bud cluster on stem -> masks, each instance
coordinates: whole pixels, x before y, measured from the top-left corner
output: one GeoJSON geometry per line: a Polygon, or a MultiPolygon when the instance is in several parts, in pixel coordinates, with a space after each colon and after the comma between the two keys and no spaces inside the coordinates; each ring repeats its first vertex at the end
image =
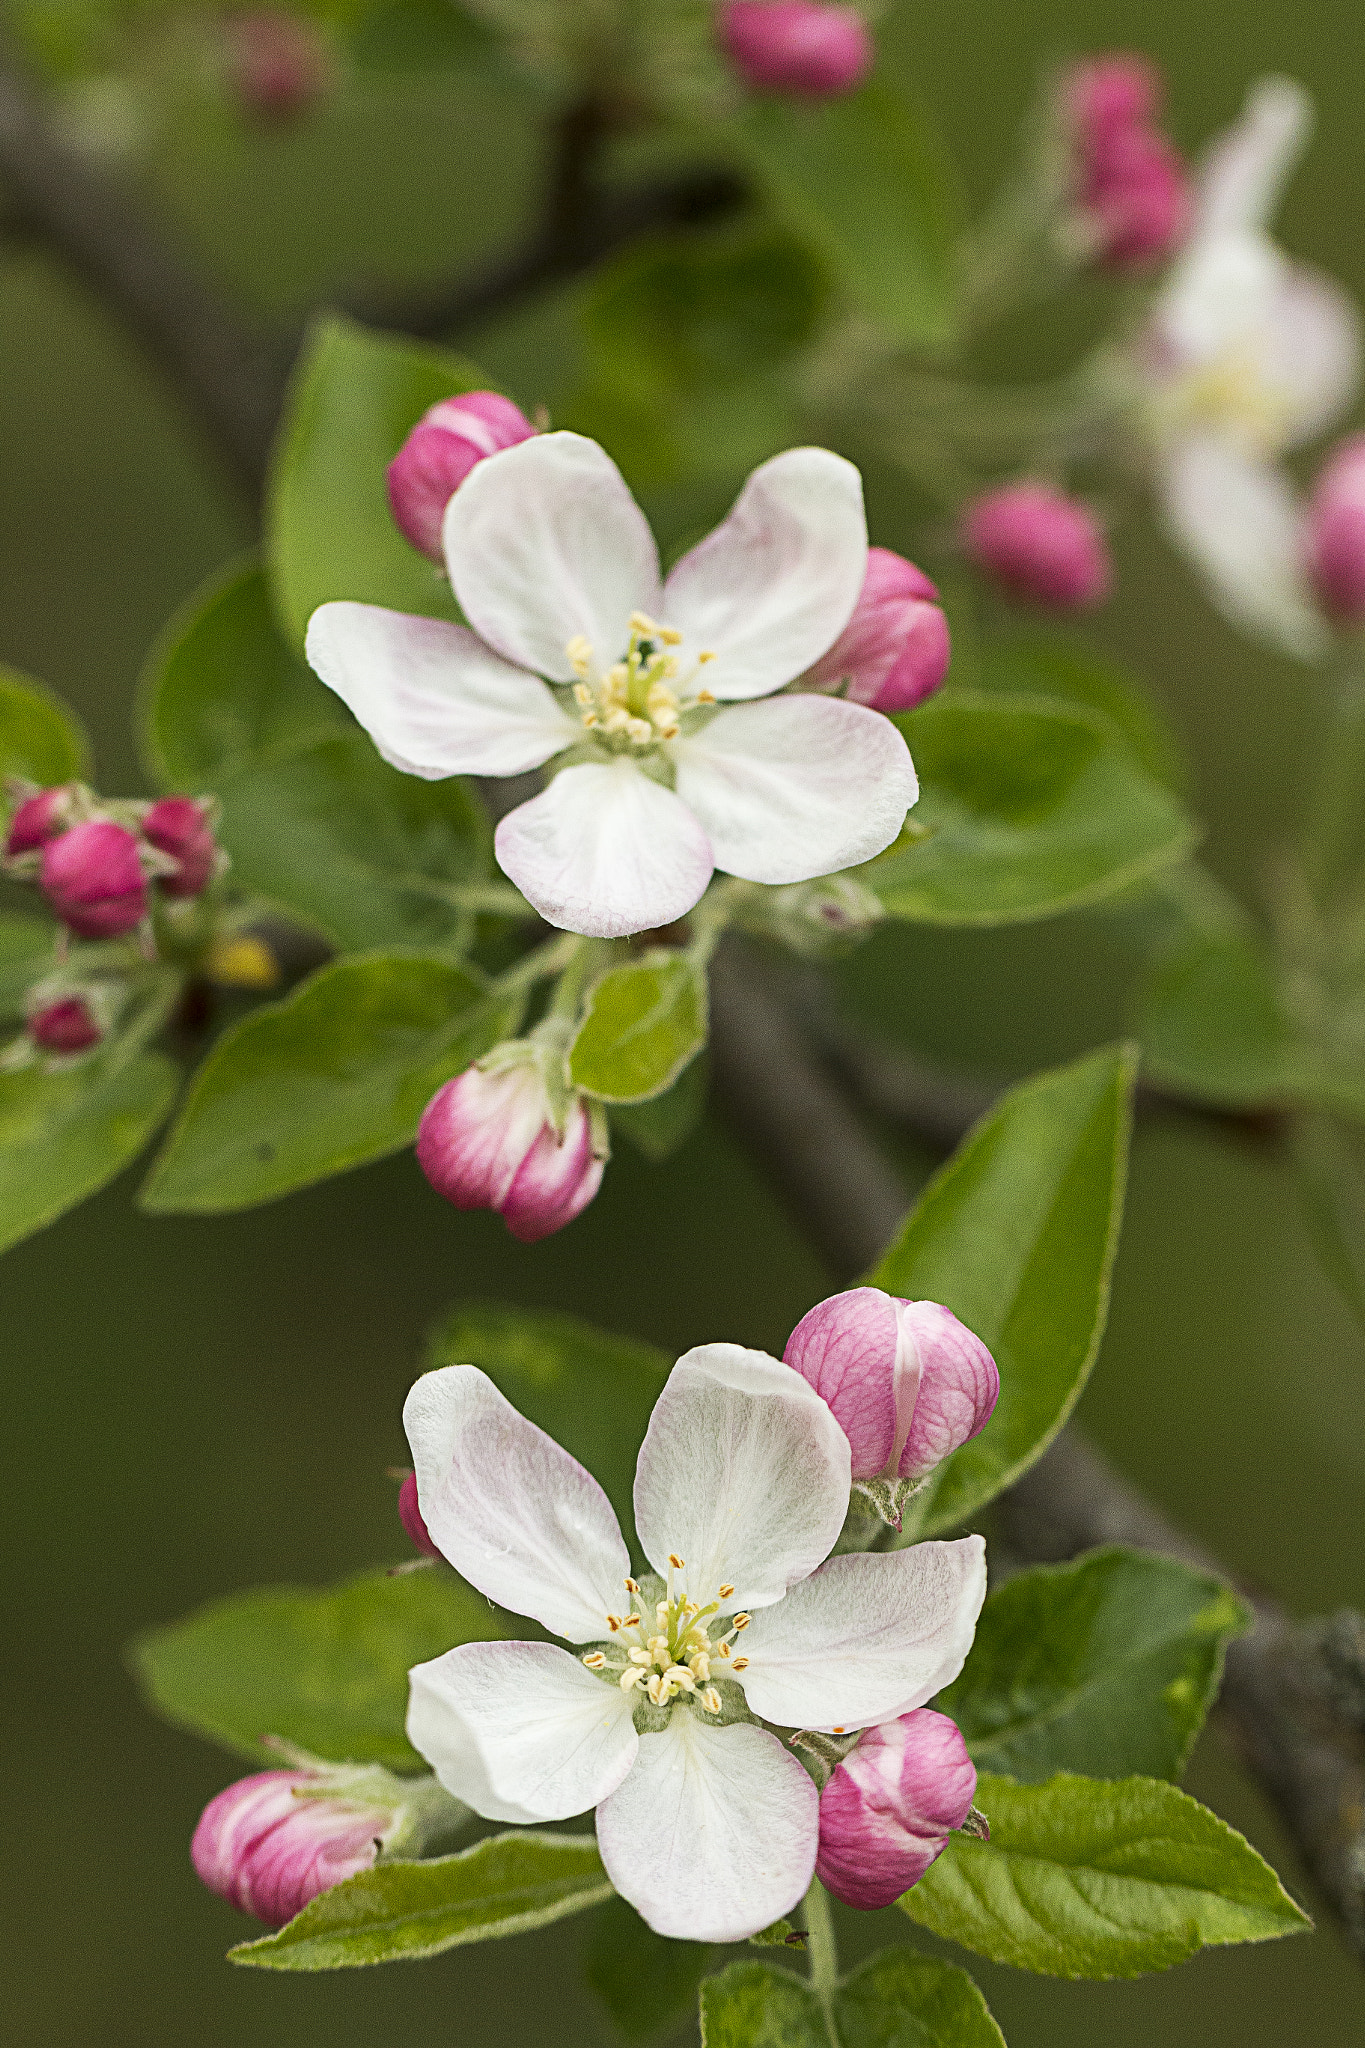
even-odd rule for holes
{"type": "Polygon", "coordinates": [[[1087,60],[1072,67],[1063,78],[1059,96],[1062,116],[1070,131],[1074,162],[1074,199],[1084,235],[1099,262],[1118,269],[1147,265],[1174,253],[1186,236],[1192,214],[1188,174],[1178,152],[1157,123],[1162,85],[1157,68],[1141,57],[1120,53],[1087,60]]]}

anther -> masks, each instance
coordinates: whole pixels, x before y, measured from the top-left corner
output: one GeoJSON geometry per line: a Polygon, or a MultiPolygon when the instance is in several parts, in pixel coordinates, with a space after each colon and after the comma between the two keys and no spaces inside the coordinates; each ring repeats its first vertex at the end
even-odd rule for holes
{"type": "Polygon", "coordinates": [[[604,1670],[607,1661],[605,1656],[600,1650],[583,1655],[582,1661],[587,1668],[594,1671],[604,1670]]]}
{"type": "Polygon", "coordinates": [[[737,1672],[741,1671],[747,1667],[750,1661],[747,1657],[741,1657],[733,1660],[733,1670],[737,1672]]]}
{"type": "Polygon", "coordinates": [[[732,1654],[728,1640],[723,1640],[719,1645],[719,1653],[723,1659],[729,1660],[732,1654]]]}
{"type": "Polygon", "coordinates": [[[722,1701],[717,1689],[709,1686],[698,1695],[699,1701],[706,1712],[713,1714],[719,1714],[722,1709],[722,1701]]]}
{"type": "Polygon", "coordinates": [[[614,1633],[620,1630],[622,1625],[621,1618],[613,1614],[609,1613],[606,1617],[610,1632],[614,1633]]]}
{"type": "Polygon", "coordinates": [[[627,1577],[623,1582],[626,1590],[633,1596],[637,1596],[641,1590],[638,1584],[633,1578],[627,1577]]]}
{"type": "Polygon", "coordinates": [[[721,1585],[718,1590],[719,1596],[722,1599],[731,1598],[736,1590],[734,1584],[728,1582],[721,1585]]]}
{"type": "Polygon", "coordinates": [[[685,1560],[680,1556],[670,1552],[668,1561],[671,1567],[680,1570],[685,1568],[685,1560]]]}
{"type": "Polygon", "coordinates": [[[699,704],[708,705],[716,704],[716,699],[714,693],[707,689],[703,689],[698,692],[696,700],[699,704]]]}
{"type": "Polygon", "coordinates": [[[733,1616],[732,1628],[736,1631],[741,1631],[750,1624],[751,1617],[749,1613],[743,1612],[733,1616]]]}
{"type": "Polygon", "coordinates": [[[628,1692],[644,1681],[644,1672],[637,1666],[629,1666],[622,1673],[618,1682],[621,1689],[628,1692]]]}
{"type": "Polygon", "coordinates": [[[716,658],[716,654],[714,650],[704,650],[698,653],[697,660],[699,665],[711,662],[716,658]]]}

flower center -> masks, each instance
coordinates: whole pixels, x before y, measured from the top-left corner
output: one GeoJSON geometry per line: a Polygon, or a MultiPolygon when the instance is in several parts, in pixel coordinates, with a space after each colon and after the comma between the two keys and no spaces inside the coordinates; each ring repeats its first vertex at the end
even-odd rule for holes
{"type": "Polygon", "coordinates": [[[610,1643],[582,1655],[584,1666],[628,1693],[640,1688],[654,1707],[665,1707],[685,1693],[707,1714],[720,1714],[724,1705],[712,1677],[743,1672],[749,1660],[733,1655],[732,1644],[749,1623],[748,1614],[736,1614],[727,1621],[718,1614],[722,1602],[734,1596],[734,1585],[721,1584],[715,1599],[703,1606],[675,1589],[674,1572],[685,1569],[683,1558],[671,1553],[665,1597],[649,1603],[635,1579],[623,1581],[631,1599],[626,1615],[607,1614],[610,1643]]]}
{"type": "Polygon", "coordinates": [[[1266,376],[1260,351],[1253,342],[1243,341],[1228,348],[1205,366],[1181,379],[1175,403],[1182,418],[1189,423],[1208,425],[1236,435],[1255,453],[1270,456],[1283,447],[1292,423],[1292,406],[1284,393],[1266,376]]]}
{"type": "Polygon", "coordinates": [[[584,726],[619,746],[644,749],[678,737],[681,713],[695,705],[714,704],[714,696],[704,688],[688,694],[698,670],[715,656],[702,650],[684,677],[678,652],[683,637],[675,630],[660,625],[636,611],[630,617],[630,636],[625,656],[602,673],[596,671],[593,648],[583,635],[576,635],[565,648],[578,679],[572,690],[584,726]]]}

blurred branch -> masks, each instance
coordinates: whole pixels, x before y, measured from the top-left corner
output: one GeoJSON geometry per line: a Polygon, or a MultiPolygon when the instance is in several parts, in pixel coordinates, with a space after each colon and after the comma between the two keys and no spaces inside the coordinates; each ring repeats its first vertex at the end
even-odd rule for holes
{"type": "MultiPolygon", "coordinates": [[[[839,1280],[849,1281],[872,1265],[899,1228],[907,1208],[906,1190],[825,1063],[808,1023],[733,939],[719,949],[712,968],[712,1062],[722,1104],[839,1280]]],[[[1331,1623],[1295,1623],[1274,1599],[1240,1586],[1255,1613],[1255,1628],[1228,1651],[1220,1711],[1252,1773],[1273,1799],[1318,1889],[1338,1916],[1354,1950],[1365,1959],[1365,1620],[1348,1614],[1331,1623]]],[[[1001,1501],[1003,1524],[1009,1545],[1028,1562],[1056,1561],[1101,1544],[1118,1542],[1174,1555],[1227,1579],[1228,1571],[1110,1467],[1072,1425],[1001,1501]]],[[[902,1113],[913,1096],[917,1136],[942,1153],[961,1140],[974,1118],[968,1094],[933,1096],[922,1073],[900,1075],[902,1113]]]]}

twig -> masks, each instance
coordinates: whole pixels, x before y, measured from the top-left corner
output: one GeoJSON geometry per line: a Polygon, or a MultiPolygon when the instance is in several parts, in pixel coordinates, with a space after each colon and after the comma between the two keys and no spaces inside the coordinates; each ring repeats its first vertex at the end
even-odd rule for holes
{"type": "MultiPolygon", "coordinates": [[[[839,1280],[849,1280],[872,1265],[900,1226],[907,1206],[904,1187],[820,1057],[799,1017],[732,940],[719,949],[712,968],[712,1064],[720,1099],[839,1280]]],[[[1250,1768],[1275,1801],[1322,1895],[1336,1912],[1355,1950],[1365,1959],[1365,1621],[1347,1616],[1333,1626],[1294,1623],[1275,1601],[1244,1588],[1257,1617],[1251,1634],[1230,1646],[1220,1708],[1250,1768]]],[[[1001,1502],[1010,1546],[1029,1562],[1059,1559],[1107,1542],[1121,1542],[1177,1556],[1225,1578],[1227,1570],[1124,1481],[1072,1426],[1001,1502]]],[[[955,1126],[948,1101],[935,1105],[935,1124],[943,1149],[964,1137],[970,1116],[955,1126]]]]}

